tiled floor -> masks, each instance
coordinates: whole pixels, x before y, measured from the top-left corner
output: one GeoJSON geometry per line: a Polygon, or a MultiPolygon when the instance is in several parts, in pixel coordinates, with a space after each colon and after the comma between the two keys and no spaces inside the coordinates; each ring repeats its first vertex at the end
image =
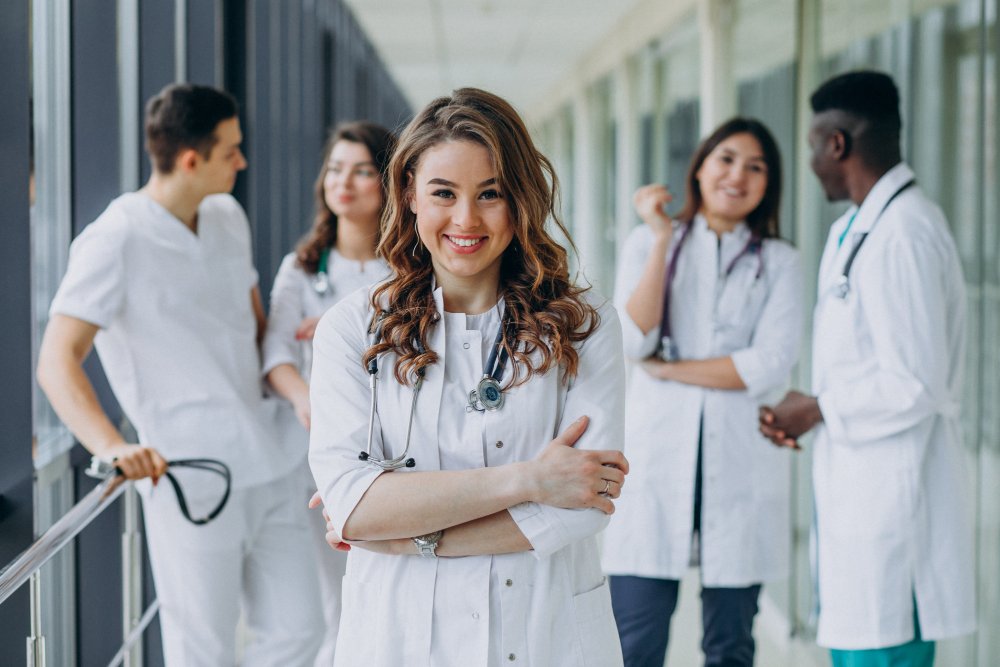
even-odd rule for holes
{"type": "MultiPolygon", "coordinates": [[[[828,663],[823,652],[813,645],[796,640],[789,640],[784,629],[784,621],[775,609],[762,600],[761,611],[756,618],[754,632],[757,643],[756,667],[827,667],[828,663]]],[[[692,569],[681,583],[681,598],[674,616],[671,629],[671,640],[665,667],[701,667],[703,659],[700,649],[701,630],[698,571],[692,569]]]]}

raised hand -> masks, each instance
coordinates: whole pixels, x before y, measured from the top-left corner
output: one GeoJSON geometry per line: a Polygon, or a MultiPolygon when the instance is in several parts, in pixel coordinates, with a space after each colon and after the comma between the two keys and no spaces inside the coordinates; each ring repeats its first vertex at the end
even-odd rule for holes
{"type": "Polygon", "coordinates": [[[668,235],[672,233],[672,221],[665,211],[665,207],[673,198],[666,186],[658,184],[641,186],[633,195],[633,205],[638,215],[652,231],[656,235],[668,235]]]}

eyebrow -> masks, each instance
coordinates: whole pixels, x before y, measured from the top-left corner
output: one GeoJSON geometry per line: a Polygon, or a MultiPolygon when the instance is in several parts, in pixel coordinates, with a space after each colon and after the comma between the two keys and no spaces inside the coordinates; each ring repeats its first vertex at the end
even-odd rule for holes
{"type": "MultiPolygon", "coordinates": [[[[757,161],[766,162],[766,161],[763,155],[752,155],[746,158],[749,161],[757,161]]],[[[736,151],[729,148],[723,148],[722,150],[724,154],[733,155],[737,155],[736,151]]]]}
{"type": "MultiPolygon", "coordinates": [[[[458,187],[457,184],[442,178],[432,178],[427,183],[447,186],[452,187],[458,187]]],[[[483,181],[475,186],[478,188],[496,184],[496,178],[494,177],[483,181]]]]}
{"type": "MultiPolygon", "coordinates": [[[[353,163],[353,166],[366,166],[364,165],[374,166],[374,162],[370,160],[361,162],[353,163]]],[[[331,165],[337,165],[346,164],[346,161],[342,160],[331,160],[326,164],[331,165]]]]}

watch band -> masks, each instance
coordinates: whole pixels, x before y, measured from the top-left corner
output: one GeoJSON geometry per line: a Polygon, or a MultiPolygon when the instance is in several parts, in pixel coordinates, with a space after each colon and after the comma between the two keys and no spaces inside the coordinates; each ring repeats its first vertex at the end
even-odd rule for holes
{"type": "Polygon", "coordinates": [[[436,549],[443,534],[443,530],[439,530],[422,536],[413,537],[412,540],[416,546],[421,557],[433,558],[437,558],[436,549]]]}

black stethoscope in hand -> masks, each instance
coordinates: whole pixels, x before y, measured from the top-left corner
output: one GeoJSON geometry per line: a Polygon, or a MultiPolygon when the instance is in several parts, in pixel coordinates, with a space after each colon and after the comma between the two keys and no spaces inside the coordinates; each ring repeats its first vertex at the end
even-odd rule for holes
{"type": "MultiPolygon", "coordinates": [[[[189,522],[196,525],[204,525],[215,519],[222,511],[227,503],[231,489],[231,472],[228,466],[220,460],[203,458],[173,460],[168,462],[168,468],[189,468],[213,473],[223,478],[225,482],[225,490],[217,505],[204,517],[196,518],[191,515],[182,487],[174,475],[168,470],[165,476],[174,489],[180,511],[189,522]]],[[[93,456],[89,467],[84,472],[89,476],[97,479],[106,480],[115,476],[124,476],[123,471],[113,462],[108,462],[93,456]]]]}

